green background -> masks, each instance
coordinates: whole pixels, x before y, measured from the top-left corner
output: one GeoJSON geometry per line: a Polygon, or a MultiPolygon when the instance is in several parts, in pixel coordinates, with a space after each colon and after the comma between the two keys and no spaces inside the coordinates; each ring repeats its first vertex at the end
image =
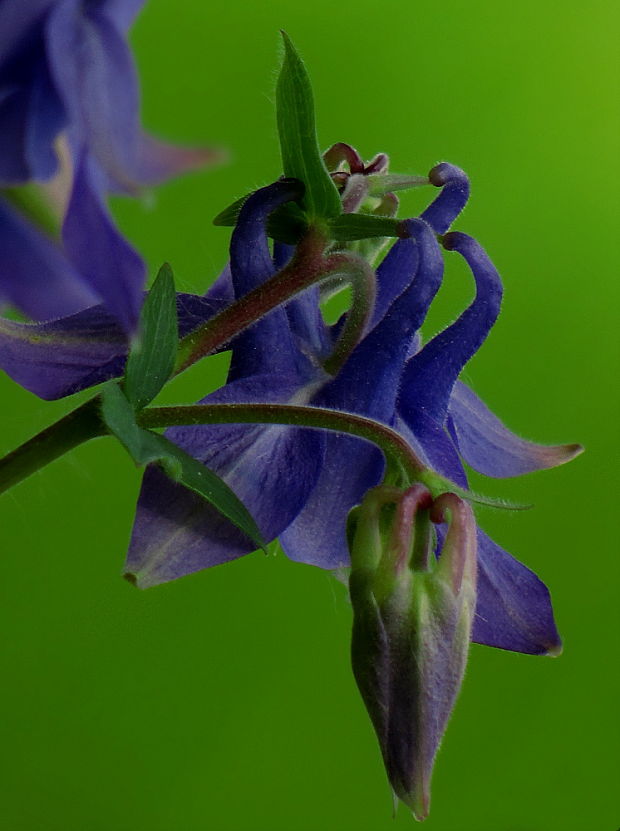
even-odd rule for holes
{"type": "MultiPolygon", "coordinates": [[[[424,173],[440,159],[462,165],[472,179],[472,200],[456,226],[477,236],[497,263],[506,285],[504,312],[487,343],[466,370],[466,379],[517,432],[544,442],[582,441],[588,452],[569,466],[505,482],[475,482],[487,492],[536,504],[529,513],[480,512],[481,523],[498,541],[537,571],[550,586],[566,650],[560,659],[536,658],[474,646],[465,684],[437,761],[428,831],[615,831],[618,827],[618,632],[617,383],[617,263],[618,121],[613,105],[618,83],[616,2],[489,2],[369,0],[250,3],[150,0],[132,34],[142,78],[145,125],[163,137],[229,147],[230,164],[162,186],[151,202],[114,204],[121,225],[155,268],[165,258],[173,264],[182,290],[203,291],[225,262],[228,231],[210,226],[211,217],[236,197],[279,176],[273,100],[279,55],[278,28],[286,28],[307,62],[314,84],[321,144],[349,140],[368,158],[381,149],[390,153],[395,172],[424,173]]],[[[348,666],[351,614],[344,588],[320,570],[257,554],[140,594],[120,577],[140,475],[110,439],[82,447],[5,495],[0,502],[1,574],[0,830],[7,831],[386,831],[415,826],[403,807],[395,818],[377,747],[348,666]]],[[[2,377],[0,451],[8,450],[69,408],[71,402],[43,403],[2,377]]],[[[471,280],[450,260],[442,293],[426,329],[428,335],[454,316],[471,295],[471,280]]],[[[225,366],[196,366],[166,397],[189,402],[221,382],[225,366]]],[[[407,197],[405,213],[416,213],[432,195],[427,190],[407,197]]]]}

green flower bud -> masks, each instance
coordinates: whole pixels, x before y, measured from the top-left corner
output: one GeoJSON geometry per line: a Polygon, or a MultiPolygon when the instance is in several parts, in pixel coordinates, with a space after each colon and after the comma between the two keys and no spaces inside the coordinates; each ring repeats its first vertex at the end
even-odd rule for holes
{"type": "Polygon", "coordinates": [[[405,491],[383,486],[370,490],[351,518],[349,533],[352,566],[349,584],[354,614],[352,642],[353,672],[378,738],[388,776],[396,797],[408,805],[418,820],[424,820],[429,813],[431,776],[434,760],[462,681],[468,653],[476,595],[476,526],[470,506],[453,493],[443,494],[433,502],[430,492],[418,483],[405,491]],[[435,536],[433,525],[447,521],[449,526],[439,559],[433,555],[435,536]]]}

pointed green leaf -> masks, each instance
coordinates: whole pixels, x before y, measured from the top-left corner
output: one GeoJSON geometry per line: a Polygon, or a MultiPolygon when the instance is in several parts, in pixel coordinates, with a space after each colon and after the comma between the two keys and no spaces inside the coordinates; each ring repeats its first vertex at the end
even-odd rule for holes
{"type": "Polygon", "coordinates": [[[126,365],[124,388],[128,399],[135,409],[141,409],[152,401],[170,377],[174,369],[178,344],[178,331],[175,288],[172,270],[165,262],[160,269],[154,283],[145,300],[141,315],[140,338],[132,347],[126,365]]]}
{"type": "MultiPolygon", "coordinates": [[[[267,222],[267,232],[269,236],[276,240],[290,244],[297,244],[307,228],[307,219],[305,214],[296,203],[291,202],[281,206],[270,215],[267,222]]],[[[214,225],[221,226],[234,226],[237,222],[241,210],[245,202],[251,194],[247,194],[230,205],[213,220],[214,225]]]]}
{"type": "Polygon", "coordinates": [[[256,546],[266,551],[266,543],[255,521],[243,503],[222,479],[198,461],[161,435],[145,430],[145,443],[151,455],[159,454],[158,462],[163,466],[168,476],[201,496],[243,532],[256,546]]]}
{"type": "Polygon", "coordinates": [[[398,237],[402,235],[402,225],[401,221],[388,217],[384,217],[367,214],[343,214],[329,221],[329,231],[333,239],[340,242],[352,241],[375,237],[398,237]]]}
{"type": "Polygon", "coordinates": [[[216,226],[226,226],[231,227],[235,226],[241,209],[251,194],[251,192],[236,200],[230,205],[218,214],[213,220],[213,224],[216,226]]]}
{"type": "Polygon", "coordinates": [[[136,422],[134,410],[126,395],[117,383],[111,382],[104,385],[101,395],[102,404],[101,409],[102,418],[109,429],[119,440],[137,464],[142,464],[142,430],[136,422]]]}
{"type": "Polygon", "coordinates": [[[170,478],[201,496],[245,534],[257,547],[266,551],[266,544],[255,521],[245,506],[228,485],[217,475],[165,437],[140,427],[136,422],[134,410],[118,384],[112,382],[105,386],[102,393],[102,416],[107,426],[123,445],[138,466],[143,466],[152,463],[158,463],[170,478]]]}
{"type": "Polygon", "coordinates": [[[313,96],[310,80],[304,65],[287,34],[282,32],[285,54],[276,89],[277,120],[283,166],[285,176],[301,180],[306,188],[303,203],[310,219],[334,217],[342,212],[340,196],[324,164],[318,145],[316,133],[313,96]]]}

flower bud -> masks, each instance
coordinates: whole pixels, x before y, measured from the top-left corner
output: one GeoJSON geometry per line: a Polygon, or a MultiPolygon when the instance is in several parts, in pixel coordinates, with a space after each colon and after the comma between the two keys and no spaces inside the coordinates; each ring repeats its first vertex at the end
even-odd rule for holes
{"type": "Polygon", "coordinates": [[[434,499],[425,487],[417,483],[405,491],[383,486],[370,490],[351,518],[349,532],[352,566],[349,585],[354,614],[352,645],[353,672],[378,738],[389,780],[396,796],[410,807],[418,821],[429,815],[430,781],[435,756],[460,687],[466,664],[476,597],[476,525],[470,506],[452,492],[434,499]],[[434,537],[433,522],[450,524],[438,559],[433,555],[434,537]]]}

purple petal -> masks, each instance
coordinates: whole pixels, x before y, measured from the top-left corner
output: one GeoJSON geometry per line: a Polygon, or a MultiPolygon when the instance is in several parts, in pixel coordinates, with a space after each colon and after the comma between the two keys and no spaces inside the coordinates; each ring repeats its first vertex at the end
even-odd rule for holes
{"type": "MultiPolygon", "coordinates": [[[[406,341],[408,350],[413,336],[421,326],[432,302],[441,284],[444,269],[442,256],[434,234],[428,224],[421,219],[410,219],[405,222],[411,238],[397,241],[390,254],[403,242],[407,244],[407,253],[400,251],[394,259],[387,255],[378,271],[377,277],[380,284],[384,282],[392,285],[393,294],[390,304],[373,326],[373,332],[387,340],[391,331],[394,338],[406,341]]],[[[384,293],[380,302],[384,303],[387,298],[384,293]]]]}
{"type": "MultiPolygon", "coordinates": [[[[440,284],[443,271],[443,260],[434,236],[427,225],[420,220],[412,220],[412,231],[416,237],[409,242],[417,248],[418,271],[408,289],[396,298],[380,322],[355,349],[336,377],[313,398],[312,404],[361,414],[389,424],[393,417],[400,376],[410,340],[422,321],[429,305],[440,284]]],[[[326,440],[326,456],[319,480],[306,505],[292,525],[281,536],[281,542],[286,554],[292,559],[326,568],[337,568],[348,563],[348,549],[345,535],[346,519],[350,510],[360,502],[365,492],[379,481],[384,465],[381,453],[374,446],[356,439],[329,435],[326,440]]]]}
{"type": "Polygon", "coordinates": [[[145,0],[104,0],[101,4],[101,9],[104,14],[113,21],[116,26],[122,31],[126,31],[133,22],[135,17],[144,5],[145,0]]]}
{"type": "MultiPolygon", "coordinates": [[[[165,434],[172,440],[223,478],[244,503],[257,522],[265,539],[274,539],[292,521],[305,502],[316,481],[323,455],[324,437],[321,432],[280,426],[222,425],[206,425],[197,427],[172,428],[165,434]]],[[[149,468],[145,474],[126,569],[137,578],[139,587],[147,587],[243,556],[253,550],[254,545],[236,528],[196,495],[169,480],[157,469],[149,468]]],[[[280,377],[269,374],[231,383],[204,400],[209,403],[286,402],[300,394],[296,377],[280,377]]]]}
{"type": "Polygon", "coordinates": [[[295,246],[284,243],[276,240],[273,246],[273,262],[275,270],[279,270],[285,266],[291,259],[295,251],[295,246]]]}
{"type": "Polygon", "coordinates": [[[279,181],[258,190],[248,197],[241,208],[231,240],[230,254],[232,278],[237,298],[243,296],[266,281],[275,271],[266,230],[266,224],[270,214],[278,207],[301,196],[300,184],[295,180],[290,179],[279,181]]]}
{"type": "Polygon", "coordinates": [[[0,269],[0,305],[9,304],[33,319],[49,319],[74,312],[97,302],[97,296],[84,282],[82,277],[54,242],[27,222],[5,202],[0,199],[0,249],[3,253],[0,269]]]}
{"type": "MultiPolygon", "coordinates": [[[[22,324],[0,318],[0,368],[22,386],[47,401],[61,398],[121,375],[124,369],[128,346],[126,335],[104,306],[99,305],[65,318],[40,324],[22,324]]],[[[178,294],[177,301],[180,336],[188,334],[222,308],[223,304],[192,295],[178,294]]]]}
{"type": "MultiPolygon", "coordinates": [[[[319,286],[315,285],[293,298],[285,307],[291,332],[305,353],[315,357],[320,361],[328,356],[333,344],[329,332],[322,315],[320,305],[320,291],[319,286]]],[[[279,270],[287,264],[293,255],[294,247],[278,242],[274,242],[274,269],[279,270]]]]}
{"type": "MultiPolygon", "coordinates": [[[[504,649],[532,654],[558,653],[560,641],[555,625],[548,590],[534,573],[491,540],[485,533],[478,529],[478,558],[477,603],[472,639],[479,643],[504,649]]],[[[396,428],[405,437],[420,456],[438,471],[462,487],[468,488],[467,480],[455,449],[445,431],[430,419],[420,422],[428,431],[413,435],[406,424],[397,421],[396,428]]],[[[437,526],[438,542],[437,551],[441,550],[443,543],[443,527],[437,526]]]]}
{"type": "Polygon", "coordinates": [[[29,37],[32,37],[37,26],[42,20],[45,13],[57,0],[9,0],[3,0],[0,10],[1,15],[0,36],[0,62],[5,62],[14,57],[16,52],[23,48],[29,37]]]}
{"type": "Polygon", "coordinates": [[[384,461],[379,450],[361,440],[340,435],[327,434],[326,438],[325,457],[317,484],[296,518],[280,536],[280,542],[285,553],[291,560],[317,566],[326,569],[335,569],[349,565],[349,554],[346,536],[346,522],[349,511],[361,502],[363,495],[380,481],[384,467],[384,461]]]}
{"type": "Polygon", "coordinates": [[[12,66],[0,67],[0,123],[1,127],[0,154],[0,181],[13,184],[33,179],[45,180],[51,178],[58,166],[58,160],[53,145],[56,138],[67,122],[65,110],[51,82],[43,51],[43,42],[39,36],[29,48],[24,49],[12,66]]]}
{"type": "Polygon", "coordinates": [[[462,211],[467,202],[470,190],[468,177],[460,168],[445,162],[439,164],[430,171],[429,176],[430,182],[437,187],[441,187],[442,191],[429,207],[421,214],[421,218],[425,220],[437,234],[444,234],[462,211]]]}
{"type": "Polygon", "coordinates": [[[53,143],[67,124],[67,115],[52,83],[47,67],[41,66],[33,76],[29,92],[30,96],[28,118],[25,128],[24,142],[26,162],[32,179],[45,180],[51,178],[58,168],[58,157],[53,143]]]}
{"type": "Polygon", "coordinates": [[[19,384],[44,399],[50,400],[66,396],[85,388],[122,374],[127,351],[127,338],[104,307],[98,306],[69,317],[43,324],[21,324],[0,318],[0,367],[19,384]]]}
{"type": "Polygon", "coordinates": [[[477,471],[491,477],[501,478],[516,476],[537,470],[549,468],[568,462],[581,452],[582,448],[577,444],[550,446],[541,445],[519,438],[508,429],[464,383],[458,381],[453,390],[449,406],[450,426],[459,451],[467,463],[477,471]]]}
{"type": "MultiPolygon", "coordinates": [[[[416,255],[407,257],[408,264],[414,262],[419,266],[414,281],[409,273],[403,283],[410,287],[396,298],[381,321],[354,351],[336,378],[314,397],[311,404],[358,412],[388,422],[392,417],[402,365],[413,333],[417,330],[440,283],[443,270],[442,258],[434,236],[427,225],[419,220],[412,220],[411,232],[416,238],[408,241],[416,255]]],[[[370,445],[355,439],[328,435],[326,439],[326,458],[315,489],[295,520],[280,536],[283,549],[291,559],[330,569],[348,564],[348,549],[345,536],[346,517],[351,508],[358,504],[366,490],[378,482],[384,465],[380,452],[370,445]]]]}
{"type": "Polygon", "coordinates": [[[228,305],[233,302],[235,298],[230,267],[230,263],[228,263],[213,284],[209,287],[204,298],[222,300],[228,305]]]}
{"type": "MultiPolygon", "coordinates": [[[[408,274],[409,286],[392,303],[380,321],[356,347],[334,380],[327,385],[317,401],[318,405],[354,411],[388,423],[392,420],[403,366],[411,340],[419,328],[441,283],[443,272],[443,259],[434,235],[427,224],[420,220],[410,220],[411,239],[405,240],[415,251],[415,257],[407,258],[410,263],[416,262],[417,270],[413,279],[408,274]]],[[[389,279],[390,274],[387,270],[383,276],[389,279]]]]}
{"type": "Polygon", "coordinates": [[[46,28],[48,57],[53,78],[70,116],[74,141],[86,145],[101,167],[118,186],[130,190],[135,185],[140,135],[138,116],[139,105],[137,80],[132,57],[124,37],[111,20],[94,4],[85,5],[79,0],[66,0],[55,5],[48,17],[46,28]]]}
{"type": "Polygon", "coordinates": [[[55,6],[48,18],[46,30],[50,69],[71,118],[73,141],[79,145],[84,144],[106,175],[111,187],[133,193],[140,185],[157,183],[171,176],[217,160],[222,154],[210,148],[177,147],[144,134],[139,123],[139,91],[134,63],[124,33],[142,3],[118,0],[88,5],[76,0],[65,0],[55,6]]]}
{"type": "Polygon", "coordinates": [[[24,136],[29,110],[29,96],[20,86],[3,84],[0,90],[0,122],[2,129],[2,135],[0,149],[0,181],[4,184],[16,184],[27,181],[30,177],[30,171],[25,157],[24,136]]]}
{"type": "MultiPolygon", "coordinates": [[[[181,293],[176,294],[179,336],[183,337],[193,331],[227,306],[226,299],[213,297],[214,298],[203,297],[191,294],[181,293]]],[[[220,351],[222,351],[227,347],[223,346],[220,351]]]]}
{"type": "Polygon", "coordinates": [[[403,375],[403,383],[400,401],[401,414],[416,433],[416,417],[422,413],[443,425],[445,419],[451,392],[462,369],[486,338],[499,313],[502,295],[502,286],[498,273],[482,248],[475,240],[465,234],[454,232],[444,237],[444,246],[461,254],[467,260],[476,282],[476,296],[472,303],[455,322],[433,338],[416,354],[408,362],[403,375]]]}
{"type": "Polygon", "coordinates": [[[421,460],[434,470],[464,488],[468,488],[467,479],[455,447],[450,437],[441,425],[421,413],[416,418],[414,432],[410,423],[399,415],[395,423],[395,428],[404,437],[421,460]]]}
{"type": "MultiPolygon", "coordinates": [[[[257,191],[248,198],[242,208],[231,240],[230,253],[230,265],[235,297],[240,298],[268,280],[275,272],[266,231],[266,223],[271,212],[284,203],[300,197],[300,184],[294,180],[283,180],[257,191]]],[[[286,375],[293,372],[308,376],[314,372],[314,368],[298,348],[290,330],[286,310],[280,307],[271,312],[235,339],[229,379],[234,380],[260,374],[269,370],[277,374],[286,375]]]]}
{"type": "Polygon", "coordinates": [[[64,246],[69,257],[81,274],[84,282],[96,292],[126,331],[132,332],[137,325],[146,271],[140,256],[118,232],[96,188],[87,158],[83,155],[78,165],[67,212],[62,229],[64,246]]]}
{"type": "Polygon", "coordinates": [[[397,241],[391,248],[377,269],[377,291],[370,328],[374,328],[383,318],[392,302],[410,285],[418,270],[418,248],[411,238],[405,238],[397,241]]]}
{"type": "Polygon", "coordinates": [[[290,330],[300,350],[319,363],[328,357],[333,347],[333,343],[329,328],[325,323],[320,306],[320,287],[316,285],[309,288],[295,297],[284,307],[288,318],[290,330]]]}
{"type": "Polygon", "coordinates": [[[529,569],[500,547],[482,531],[478,531],[478,596],[472,638],[475,642],[508,650],[532,654],[560,654],[561,642],[555,625],[549,592],[543,582],[529,569]]]}
{"type": "Polygon", "coordinates": [[[150,185],[159,183],[177,175],[220,161],[224,158],[222,151],[211,147],[191,147],[178,145],[159,140],[148,134],[140,131],[138,135],[136,158],[133,168],[132,184],[139,185],[150,185]]]}

